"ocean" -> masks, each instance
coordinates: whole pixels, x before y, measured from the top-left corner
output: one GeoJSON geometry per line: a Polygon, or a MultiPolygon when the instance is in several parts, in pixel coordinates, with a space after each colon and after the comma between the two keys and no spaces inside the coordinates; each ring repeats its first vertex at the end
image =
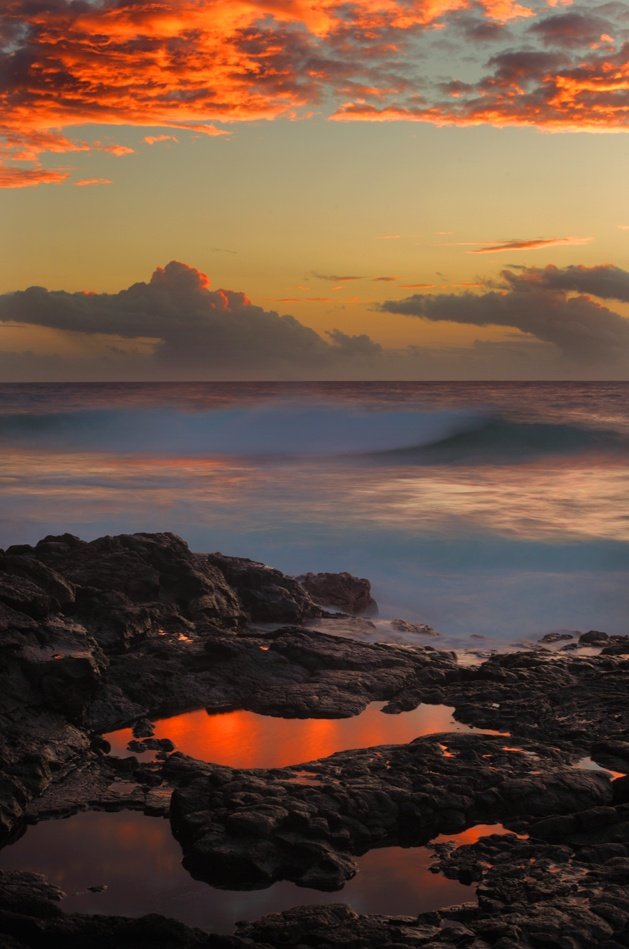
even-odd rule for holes
{"type": "Polygon", "coordinates": [[[346,570],[371,579],[381,616],[429,624],[454,646],[529,642],[551,631],[600,629],[612,634],[628,632],[629,504],[629,383],[379,383],[6,384],[0,386],[0,546],[34,542],[46,535],[70,532],[88,540],[107,533],[173,530],[198,551],[220,551],[267,562],[288,573],[346,570]]]}

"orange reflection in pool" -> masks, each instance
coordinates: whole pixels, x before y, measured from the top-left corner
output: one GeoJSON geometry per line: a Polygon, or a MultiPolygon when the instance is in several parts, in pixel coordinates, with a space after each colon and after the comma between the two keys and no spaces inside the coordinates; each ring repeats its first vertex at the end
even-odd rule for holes
{"type": "Polygon", "coordinates": [[[483,837],[494,835],[505,835],[510,834],[522,840],[528,839],[528,835],[518,834],[508,829],[502,824],[484,825],[486,824],[477,824],[462,832],[455,834],[442,834],[435,838],[434,843],[455,843],[457,847],[460,846],[473,844],[483,837]]]}
{"type": "MultiPolygon", "coordinates": [[[[453,719],[453,706],[423,704],[411,711],[391,715],[380,712],[385,703],[372,703],[360,715],[343,719],[288,719],[257,714],[242,710],[225,713],[210,713],[199,710],[160,720],[155,723],[155,737],[171,739],[178,750],[195,758],[236,768],[274,768],[316,760],[340,751],[389,744],[403,744],[421,736],[442,732],[464,732],[479,731],[453,719]]],[[[127,744],[132,738],[131,729],[123,729],[104,735],[116,756],[128,755],[127,744]]]]}
{"type": "Polygon", "coordinates": [[[219,890],[191,878],[181,865],[181,852],[167,821],[134,812],[83,812],[66,819],[43,822],[30,827],[16,843],[0,850],[0,868],[39,872],[62,887],[67,895],[60,905],[67,912],[138,916],[153,912],[173,917],[189,925],[216,932],[232,932],[237,920],[249,920],[304,904],[348,903],[358,913],[414,915],[473,899],[474,888],[429,871],[435,855],[428,849],[391,847],[373,850],[357,859],[358,873],[338,892],[324,892],[281,881],[264,890],[246,891],[219,890]],[[91,893],[89,886],[105,889],[91,893]]]}

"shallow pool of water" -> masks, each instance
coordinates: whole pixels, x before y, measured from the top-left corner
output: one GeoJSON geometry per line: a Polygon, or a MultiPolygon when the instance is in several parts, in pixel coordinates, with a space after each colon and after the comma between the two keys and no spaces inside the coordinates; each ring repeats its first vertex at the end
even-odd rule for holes
{"type": "MultiPolygon", "coordinates": [[[[21,839],[0,851],[0,868],[40,872],[68,893],[61,905],[66,912],[136,916],[153,913],[174,917],[191,926],[217,932],[231,932],[237,920],[249,920],[298,905],[347,902],[356,912],[397,915],[414,915],[472,899],[475,889],[428,870],[435,857],[428,848],[385,848],[373,850],[358,859],[359,873],[339,891],[330,893],[279,882],[266,889],[254,891],[219,890],[190,877],[181,864],[181,851],[166,820],[128,811],[115,812],[83,812],[66,819],[43,822],[30,827],[21,839]],[[87,887],[107,887],[101,892],[91,892],[87,887]]],[[[473,837],[474,828],[466,833],[473,837]]]]}
{"type": "MultiPolygon", "coordinates": [[[[159,720],[155,724],[155,738],[170,738],[178,750],[197,759],[238,768],[275,768],[316,760],[340,751],[389,744],[407,743],[418,737],[441,732],[473,732],[496,735],[505,733],[476,729],[453,719],[454,707],[422,704],[413,710],[396,714],[382,714],[385,703],[373,702],[359,715],[343,719],[286,719],[242,710],[223,713],[210,713],[202,709],[159,720]]],[[[127,744],[133,738],[131,729],[123,729],[103,735],[115,756],[128,756],[127,744]]],[[[145,752],[142,759],[149,760],[151,753],[145,752]]]]}

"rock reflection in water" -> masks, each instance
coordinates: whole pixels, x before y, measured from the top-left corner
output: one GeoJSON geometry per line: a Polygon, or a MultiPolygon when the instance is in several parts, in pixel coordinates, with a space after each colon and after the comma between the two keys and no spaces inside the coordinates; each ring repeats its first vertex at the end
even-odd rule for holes
{"type": "MultiPolygon", "coordinates": [[[[423,704],[411,711],[391,715],[380,712],[385,703],[374,702],[359,715],[344,719],[288,719],[262,715],[242,710],[225,713],[208,713],[203,709],[156,721],[155,737],[172,739],[177,750],[198,759],[238,768],[274,768],[316,760],[340,751],[389,744],[403,744],[421,736],[442,732],[462,732],[479,731],[454,720],[452,706],[423,704]]],[[[113,755],[128,756],[127,744],[132,737],[131,729],[122,729],[103,736],[110,742],[113,755]]],[[[501,734],[485,730],[484,734],[501,734]]],[[[144,760],[148,760],[150,754],[144,753],[144,760]]]]}
{"type": "Polygon", "coordinates": [[[209,931],[230,932],[237,920],[249,920],[298,905],[346,902],[358,912],[410,916],[472,899],[475,890],[427,869],[435,858],[428,848],[384,848],[371,851],[358,860],[359,873],[340,891],[333,893],[298,887],[292,883],[280,882],[263,891],[220,891],[190,877],[180,864],[181,854],[167,821],[133,812],[84,812],[62,820],[43,822],[30,828],[20,840],[0,852],[0,868],[39,871],[68,893],[61,906],[67,912],[136,916],[152,913],[164,914],[209,931]],[[93,893],[87,887],[107,887],[103,892],[93,893]]]}

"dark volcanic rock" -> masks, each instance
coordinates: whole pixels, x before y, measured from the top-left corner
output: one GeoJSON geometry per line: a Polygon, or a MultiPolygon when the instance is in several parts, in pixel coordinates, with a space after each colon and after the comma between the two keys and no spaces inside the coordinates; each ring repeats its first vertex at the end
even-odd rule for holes
{"type": "Polygon", "coordinates": [[[596,630],[591,630],[579,636],[579,643],[585,645],[603,645],[609,642],[610,638],[608,634],[604,632],[596,630]]]}
{"type": "MultiPolygon", "coordinates": [[[[191,553],[184,541],[171,533],[124,535],[100,538],[88,543],[68,534],[57,537],[47,537],[32,548],[32,555],[71,581],[76,590],[76,601],[72,613],[92,634],[107,651],[115,651],[149,635],[158,635],[162,626],[189,629],[190,622],[211,622],[223,627],[236,628],[244,618],[237,597],[220,571],[213,567],[205,557],[191,553]]],[[[22,559],[28,559],[24,547],[20,547],[22,559]]]]}
{"type": "Polygon", "coordinates": [[[398,949],[402,947],[430,946],[437,947],[444,944],[438,941],[442,931],[439,916],[433,913],[426,919],[409,917],[361,916],[340,902],[326,906],[297,907],[280,914],[271,915],[253,924],[241,924],[238,931],[238,942],[234,944],[234,949],[241,947],[310,947],[356,949],[387,947],[398,949]]]}
{"type": "Polygon", "coordinates": [[[602,648],[601,655],[606,656],[612,656],[616,655],[620,656],[625,655],[629,655],[629,636],[615,636],[610,638],[610,643],[602,648]]]}
{"type": "Polygon", "coordinates": [[[397,618],[391,621],[391,626],[395,629],[401,632],[420,635],[424,636],[437,637],[439,634],[434,628],[427,624],[423,624],[413,623],[403,619],[397,618]]]}
{"type": "Polygon", "coordinates": [[[544,643],[553,643],[570,640],[574,640],[574,634],[565,632],[550,632],[540,638],[539,642],[544,643]]]}
{"type": "Polygon", "coordinates": [[[448,680],[444,702],[456,706],[458,719],[480,727],[510,731],[515,735],[557,743],[574,749],[574,753],[588,753],[594,741],[625,737],[629,732],[629,702],[626,697],[629,677],[629,660],[615,657],[584,657],[538,652],[519,652],[493,656],[476,668],[463,668],[458,679],[448,680]]]}
{"type": "Polygon", "coordinates": [[[130,808],[170,818],[192,872],[221,886],[264,886],[279,878],[334,890],[355,872],[355,857],[376,846],[417,844],[479,824],[501,822],[530,837],[494,836],[467,847],[435,846],[443,873],[479,886],[466,905],[416,917],[361,916],[341,905],[296,908],[240,927],[234,936],[210,936],[157,916],[134,920],[62,913],[58,889],[33,874],[0,874],[0,945],[10,947],[213,947],[217,949],[296,947],[362,949],[463,945],[473,949],[551,946],[615,949],[629,944],[629,780],[570,766],[584,755],[623,775],[629,770],[628,638],[589,631],[578,644],[600,646],[606,655],[582,658],[540,650],[492,656],[475,667],[458,667],[455,655],[420,646],[368,644],[297,626],[323,613],[299,582],[252,560],[194,554],[173,534],[135,534],[84,542],[67,534],[0,554],[0,835],[15,832],[24,822],[65,815],[84,807],[130,808]],[[359,749],[297,767],[252,771],[209,765],[170,751],[168,739],[152,739],[151,718],[203,706],[216,710],[243,708],[283,716],[323,718],[354,715],[378,698],[391,714],[427,701],[454,706],[457,719],[504,734],[448,734],[425,737],[405,745],[359,749]],[[104,757],[104,743],[98,733],[120,725],[135,725],[134,748],[159,747],[163,763],[104,757]],[[246,615],[280,627],[265,633],[245,627],[246,615]]]}
{"type": "Polygon", "coordinates": [[[73,585],[67,581],[58,573],[33,557],[21,555],[10,555],[0,552],[0,602],[5,604],[34,618],[40,619],[74,602],[75,592],[73,585]]]}
{"type": "Polygon", "coordinates": [[[39,875],[25,872],[0,871],[0,936],[3,949],[17,949],[21,947],[73,949],[113,949],[149,947],[153,949],[195,949],[209,946],[208,935],[199,930],[191,929],[174,920],[155,915],[132,919],[120,917],[69,915],[64,914],[58,904],[64,893],[39,875]]]}
{"type": "Polygon", "coordinates": [[[325,889],[336,889],[356,871],[352,857],[376,846],[420,844],[440,833],[454,833],[471,824],[568,814],[613,800],[609,779],[604,774],[561,768],[561,754],[543,746],[526,746],[522,755],[505,751],[503,739],[487,736],[449,734],[419,739],[408,745],[389,746],[339,753],[308,766],[313,783],[294,783],[291,769],[246,771],[196,763],[178,754],[169,758],[165,771],[178,786],[172,800],[171,821],[184,850],[186,867],[195,875],[216,885],[260,887],[283,878],[325,889]],[[531,758],[543,771],[531,775],[531,758]]]}
{"type": "Polygon", "coordinates": [[[230,585],[235,589],[243,606],[252,621],[261,622],[300,623],[305,619],[321,616],[323,612],[316,605],[301,584],[296,580],[265,564],[243,558],[227,557],[218,552],[208,555],[208,562],[222,572],[230,585]]]}
{"type": "Polygon", "coordinates": [[[369,580],[362,578],[358,578],[346,572],[334,573],[322,573],[308,573],[295,578],[309,594],[315,602],[323,606],[337,608],[351,614],[375,614],[378,610],[377,604],[371,595],[371,586],[369,580]]]}
{"type": "Polygon", "coordinates": [[[145,641],[127,653],[111,657],[107,679],[88,712],[92,727],[104,731],[148,714],[163,715],[203,706],[213,709],[244,708],[263,713],[295,717],[345,717],[362,711],[370,701],[390,699],[407,692],[416,696],[432,690],[448,676],[459,674],[454,656],[419,646],[411,648],[361,643],[298,627],[283,627],[266,634],[227,634],[218,630],[204,641],[174,642],[167,638],[145,641]]]}
{"type": "Polygon", "coordinates": [[[27,872],[0,870],[0,913],[9,911],[13,913],[27,916],[43,918],[60,915],[60,910],[56,904],[60,901],[64,894],[60,888],[48,882],[43,875],[27,872]]]}

